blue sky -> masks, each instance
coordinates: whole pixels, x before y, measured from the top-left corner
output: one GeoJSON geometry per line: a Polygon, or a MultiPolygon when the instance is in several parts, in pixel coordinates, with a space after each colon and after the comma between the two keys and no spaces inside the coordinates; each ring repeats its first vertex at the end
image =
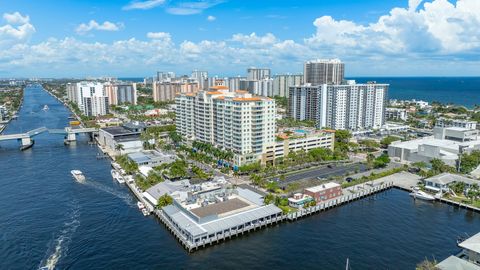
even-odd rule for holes
{"type": "Polygon", "coordinates": [[[431,76],[478,75],[480,50],[480,0],[428,0],[305,0],[301,1],[273,0],[254,1],[202,0],[177,1],[171,0],[81,0],[20,0],[10,1],[0,0],[0,62],[0,77],[26,76],[75,77],[108,75],[115,76],[151,76],[157,70],[169,70],[185,74],[194,69],[203,69],[217,75],[242,75],[249,66],[271,67],[274,73],[301,72],[303,61],[315,58],[341,58],[347,65],[347,76],[431,76]]]}

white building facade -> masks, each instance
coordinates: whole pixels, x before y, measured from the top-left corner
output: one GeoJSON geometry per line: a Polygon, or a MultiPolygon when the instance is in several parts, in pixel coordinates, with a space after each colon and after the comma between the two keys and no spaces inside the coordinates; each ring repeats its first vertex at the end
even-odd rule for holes
{"type": "Polygon", "coordinates": [[[293,86],[298,86],[302,85],[304,80],[304,76],[301,74],[296,75],[290,74],[284,74],[280,75],[275,75],[273,79],[273,96],[289,97],[289,88],[293,86]]]}
{"type": "Polygon", "coordinates": [[[109,113],[108,109],[109,105],[109,99],[103,84],[99,82],[84,81],[84,82],[75,83],[71,83],[67,84],[67,98],[78,106],[82,113],[88,116],[93,116],[104,115],[109,113]]]}
{"type": "Polygon", "coordinates": [[[378,84],[374,83],[358,84],[351,82],[350,84],[338,85],[329,85],[325,84],[318,86],[307,85],[298,87],[291,87],[289,95],[289,116],[297,120],[315,120],[318,128],[326,128],[356,130],[381,128],[385,122],[385,110],[388,98],[388,84],[378,84]]]}
{"type": "Polygon", "coordinates": [[[245,164],[258,161],[267,147],[275,142],[275,101],[269,98],[255,96],[244,91],[230,92],[227,88],[211,91],[202,91],[195,93],[178,94],[176,98],[176,116],[177,132],[189,140],[196,140],[212,144],[222,149],[231,151],[235,154],[234,163],[239,166],[245,164]]]}

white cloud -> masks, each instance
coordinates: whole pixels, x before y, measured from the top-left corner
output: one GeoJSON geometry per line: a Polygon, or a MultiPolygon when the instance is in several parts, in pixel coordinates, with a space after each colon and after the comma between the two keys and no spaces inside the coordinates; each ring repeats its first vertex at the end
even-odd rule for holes
{"type": "Polygon", "coordinates": [[[206,18],[208,19],[206,20],[211,22],[216,20],[216,17],[211,15],[210,15],[206,18]]]}
{"type": "Polygon", "coordinates": [[[189,2],[182,2],[175,4],[172,5],[167,8],[166,9],[167,12],[174,15],[190,15],[202,13],[205,10],[224,2],[223,0],[193,0],[189,2]]]}
{"type": "Polygon", "coordinates": [[[30,19],[28,15],[26,16],[22,16],[19,12],[16,12],[12,13],[4,13],[3,16],[4,19],[7,23],[16,25],[21,24],[25,24],[29,23],[30,19]]]}
{"type": "Polygon", "coordinates": [[[130,10],[139,9],[144,10],[151,9],[158,6],[163,5],[165,2],[165,0],[149,0],[145,1],[134,1],[123,7],[124,10],[130,10]]]}
{"type": "Polygon", "coordinates": [[[29,16],[23,16],[18,12],[13,13],[4,13],[3,18],[8,23],[4,25],[0,25],[0,48],[4,46],[11,46],[17,43],[22,43],[28,40],[36,31],[35,27],[31,24],[29,16]]]}
{"type": "Polygon", "coordinates": [[[84,23],[80,24],[76,29],[77,34],[84,34],[94,30],[99,31],[118,31],[123,28],[123,24],[121,23],[114,23],[107,21],[106,21],[101,24],[100,24],[94,20],[91,20],[88,24],[84,23]]]}
{"type": "Polygon", "coordinates": [[[480,51],[480,34],[477,29],[480,25],[480,0],[458,0],[455,5],[446,0],[423,1],[419,0],[410,0],[408,8],[393,8],[388,15],[381,16],[377,22],[366,25],[361,25],[351,21],[342,20],[338,21],[329,16],[324,16],[315,20],[314,25],[317,29],[316,34],[304,41],[308,44],[327,49],[333,52],[344,53],[348,50],[360,53],[387,55],[403,55],[407,54],[418,55],[447,55],[466,52],[471,50],[480,51]]]}
{"type": "Polygon", "coordinates": [[[189,40],[175,43],[170,33],[162,32],[148,32],[144,40],[132,39],[115,41],[108,43],[80,41],[72,38],[52,39],[32,45],[25,42],[35,29],[28,31],[29,22],[23,25],[24,29],[8,24],[0,27],[0,42],[7,35],[12,39],[18,35],[20,41],[0,52],[0,70],[13,70],[26,73],[21,75],[59,75],[80,76],[86,74],[103,76],[106,72],[112,75],[123,74],[140,75],[148,74],[159,68],[185,72],[194,67],[202,67],[214,73],[238,74],[243,72],[247,66],[269,66],[277,72],[295,72],[301,70],[303,61],[314,58],[322,58],[339,57],[348,64],[348,75],[472,75],[480,69],[480,2],[476,0],[459,0],[453,4],[446,0],[410,0],[406,8],[395,8],[371,24],[362,24],[348,20],[337,20],[329,16],[318,17],[313,23],[311,36],[299,41],[281,39],[272,34],[238,33],[225,40],[205,40],[196,42],[189,40]],[[13,28],[16,35],[9,32],[13,28]],[[37,74],[43,71],[49,74],[37,74]],[[70,68],[75,62],[75,69],[70,68]]]}
{"type": "Polygon", "coordinates": [[[162,32],[150,32],[146,34],[149,39],[158,39],[171,41],[171,37],[170,33],[162,32]]]}

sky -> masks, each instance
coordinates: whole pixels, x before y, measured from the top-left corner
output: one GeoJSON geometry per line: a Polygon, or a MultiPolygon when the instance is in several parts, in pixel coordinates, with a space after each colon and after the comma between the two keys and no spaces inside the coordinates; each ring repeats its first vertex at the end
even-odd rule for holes
{"type": "Polygon", "coordinates": [[[139,77],[152,76],[158,71],[173,71],[179,74],[188,74],[195,69],[210,71],[210,75],[228,76],[245,75],[247,67],[269,67],[273,74],[302,72],[304,61],[315,59],[339,58],[346,63],[346,76],[480,76],[480,0],[237,0],[41,0],[0,0],[0,77],[73,77],[98,76],[139,77]]]}

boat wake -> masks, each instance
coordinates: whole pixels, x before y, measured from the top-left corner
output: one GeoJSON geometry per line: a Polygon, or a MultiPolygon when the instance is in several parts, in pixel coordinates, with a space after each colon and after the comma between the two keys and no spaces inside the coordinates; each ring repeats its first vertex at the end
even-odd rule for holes
{"type": "Polygon", "coordinates": [[[74,202],[71,211],[67,215],[67,220],[64,224],[63,228],[60,232],[51,243],[49,248],[47,251],[46,256],[41,262],[39,268],[41,270],[54,270],[61,257],[66,255],[68,251],[68,247],[72,237],[75,232],[80,224],[79,218],[80,216],[80,207],[78,202],[74,202]]]}
{"type": "Polygon", "coordinates": [[[118,198],[123,200],[126,204],[133,207],[135,205],[133,200],[132,197],[127,194],[118,191],[112,188],[102,184],[96,181],[92,181],[91,179],[87,179],[83,184],[94,188],[110,194],[118,198]]]}

